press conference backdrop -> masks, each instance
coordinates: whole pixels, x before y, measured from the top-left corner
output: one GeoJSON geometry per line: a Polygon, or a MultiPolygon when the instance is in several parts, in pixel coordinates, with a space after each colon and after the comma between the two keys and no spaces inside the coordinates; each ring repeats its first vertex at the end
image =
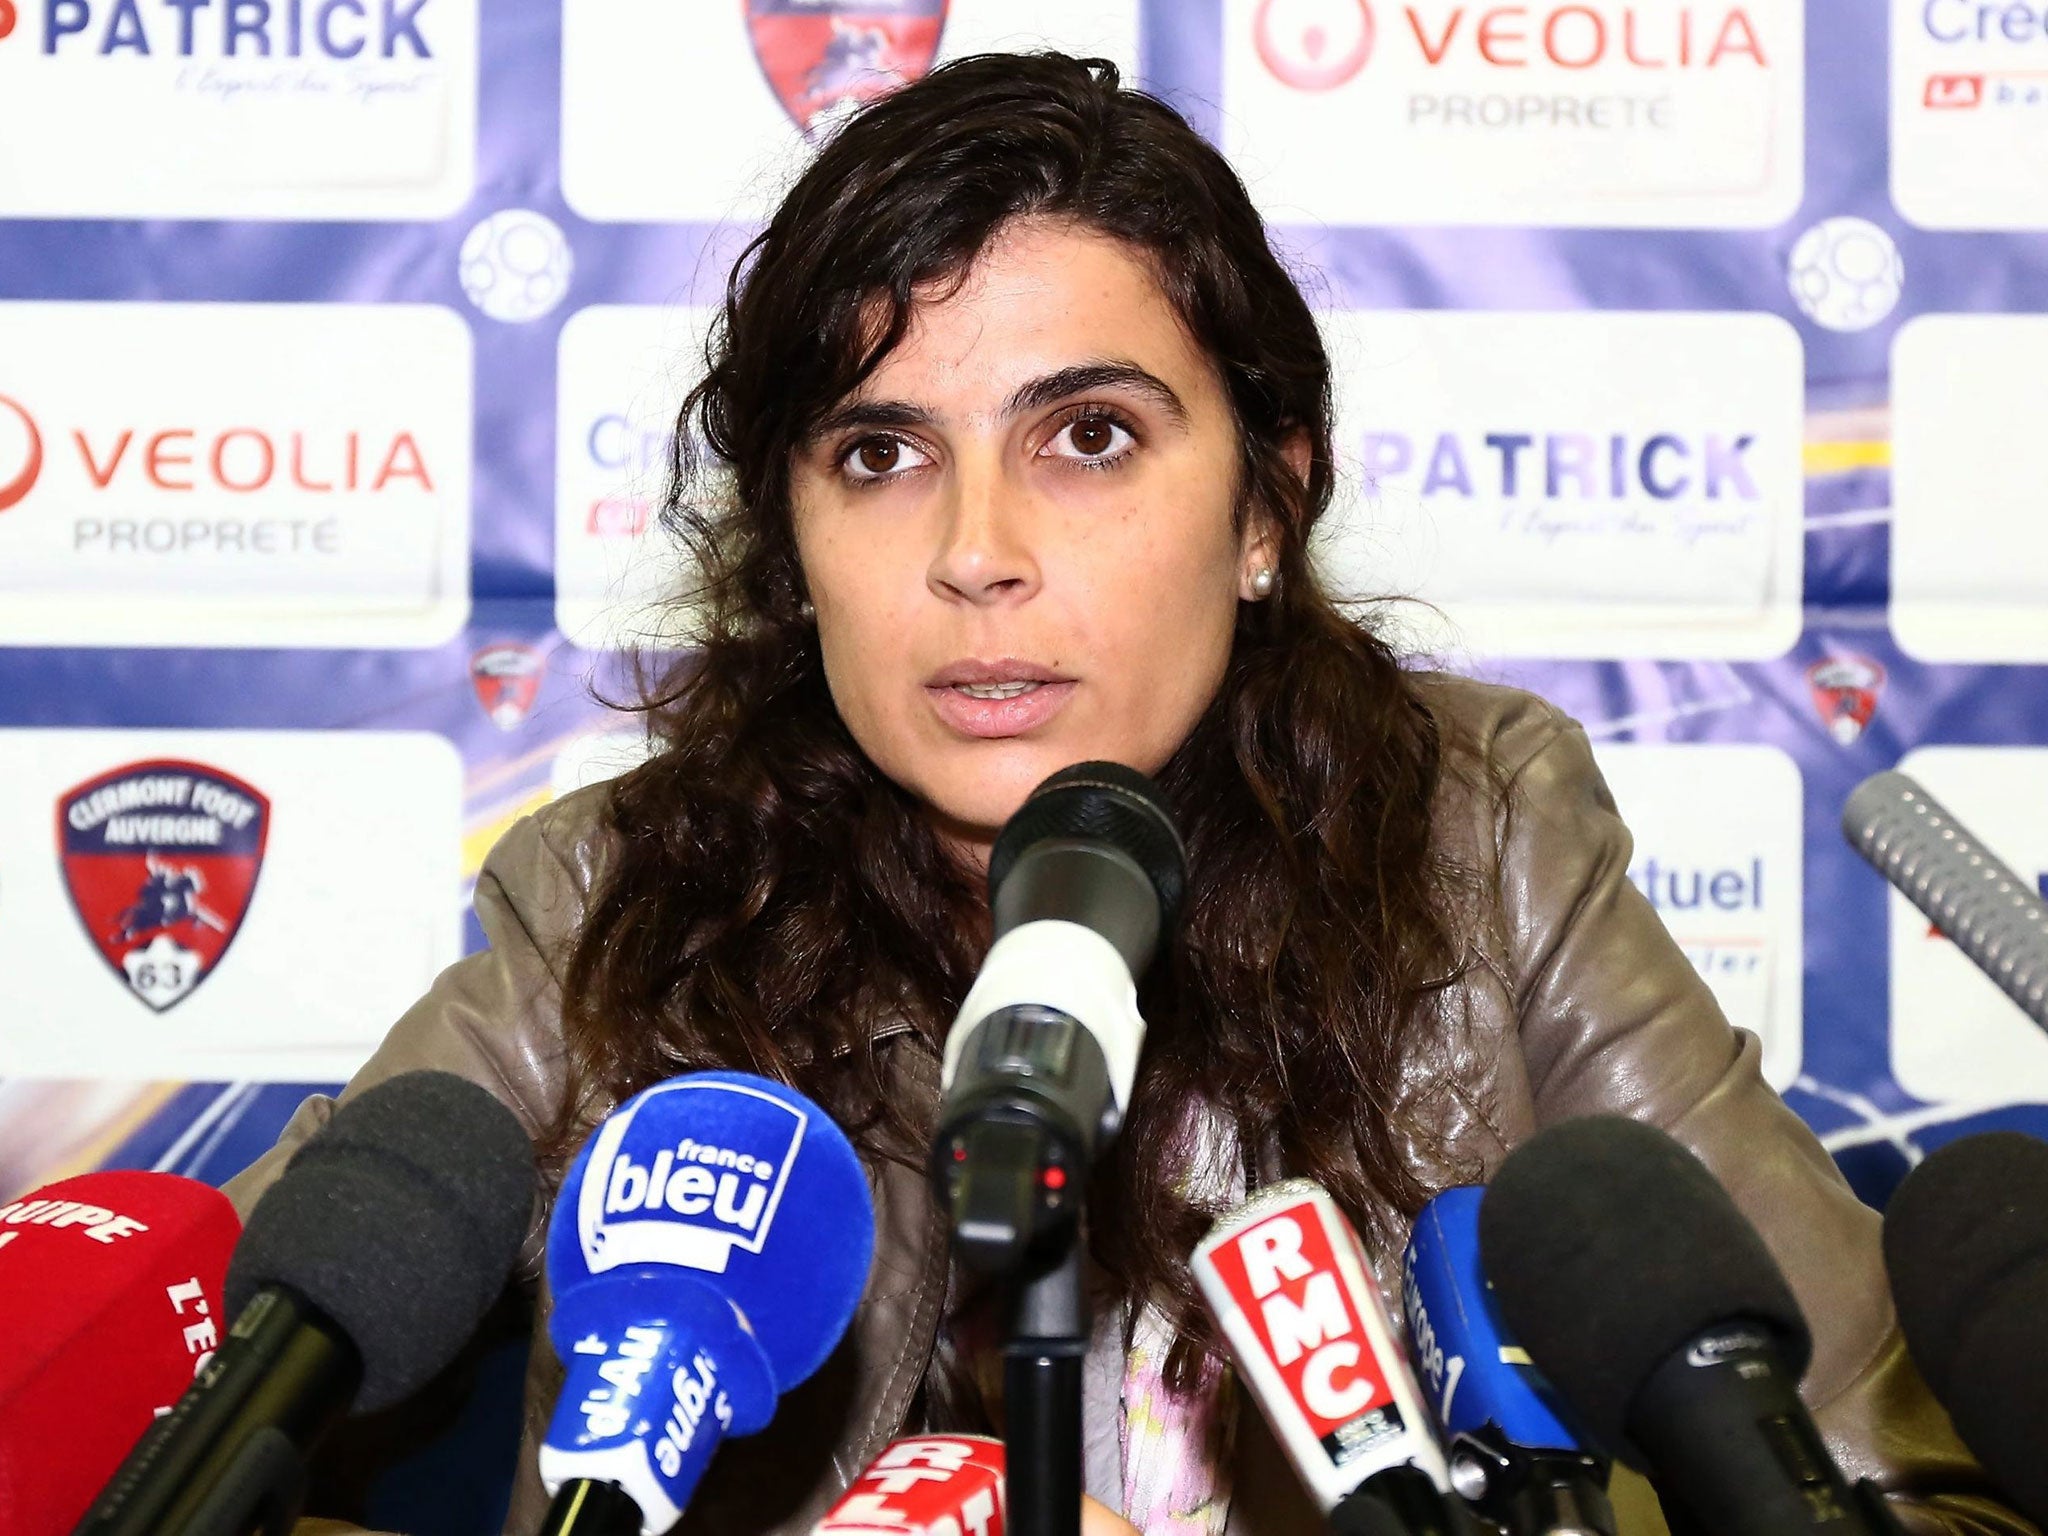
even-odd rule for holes
{"type": "Polygon", "coordinates": [[[2017,867],[2048,883],[2048,6],[1968,0],[564,0],[0,0],[0,1196],[90,1165],[144,1165],[221,1179],[267,1145],[307,1087],[342,1081],[440,968],[482,940],[466,906],[483,854],[514,819],[635,758],[632,724],[590,697],[679,572],[651,517],[672,416],[731,260],[814,144],[857,102],[959,53],[1045,43],[1104,55],[1181,106],[1238,164],[1311,293],[1339,361],[1345,491],[1319,554],[1341,590],[1428,598],[1400,618],[1413,645],[1551,697],[1585,723],[1636,840],[1632,874],[1736,1021],[1762,1036],[1766,1070],[1874,1202],[1931,1145],[1993,1123],[2048,1131],[2048,1041],[1843,847],[1834,823],[1854,782],[1903,762],[2017,867]]]}

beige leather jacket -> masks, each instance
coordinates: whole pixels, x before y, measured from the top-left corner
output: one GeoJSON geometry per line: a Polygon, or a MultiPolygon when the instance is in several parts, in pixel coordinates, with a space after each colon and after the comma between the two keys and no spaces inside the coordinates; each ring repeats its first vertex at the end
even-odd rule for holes
{"type": "MultiPolygon", "coordinates": [[[[1433,676],[1421,681],[1432,709],[1462,727],[1512,775],[1516,803],[1503,840],[1501,808],[1447,782],[1440,833],[1462,857],[1498,863],[1500,902],[1479,942],[1493,960],[1466,980],[1451,1062],[1464,1090],[1443,1129],[1455,1157],[1491,1172],[1511,1148],[1546,1123],[1595,1112],[1620,1112],[1662,1127],[1702,1156],[1764,1236],[1806,1310],[1816,1345],[1803,1392],[1845,1473],[1878,1478],[1914,1529],[2021,1533],[2032,1529],[2000,1505],[1904,1354],[1880,1266],[1878,1216],[1858,1202],[1814,1137],[1759,1077],[1759,1041],[1727,1025],[1710,993],[1626,875],[1632,845],[1578,726],[1530,694],[1433,676]]],[[[767,1432],[725,1445],[679,1530],[800,1534],[904,1422],[933,1346],[947,1281],[947,1251],[922,1177],[896,1166],[871,1167],[877,1222],[876,1262],[847,1341],[820,1375],[788,1396],[767,1432]]],[[[396,1026],[342,1096],[409,1068],[434,1067],[462,1073],[497,1093],[534,1130],[550,1116],[560,1087],[558,965],[606,859],[601,785],[560,800],[511,828],[485,862],[475,900],[490,947],[451,966],[396,1026]]],[[[506,1531],[529,1536],[547,1506],[534,1463],[561,1374],[538,1330],[527,1382],[526,1436],[506,1531]]],[[[1240,1452],[1234,1509],[1273,1511],[1244,1527],[1309,1536],[1299,1497],[1275,1458],[1240,1452]]],[[[332,1111],[333,1101],[315,1096],[298,1111],[276,1148],[228,1186],[245,1212],[332,1111]]],[[[926,1045],[902,1028],[878,1030],[892,1079],[907,1102],[936,1110],[937,1064],[926,1045]]],[[[546,1210],[537,1208],[519,1273],[537,1287],[546,1210]]]]}

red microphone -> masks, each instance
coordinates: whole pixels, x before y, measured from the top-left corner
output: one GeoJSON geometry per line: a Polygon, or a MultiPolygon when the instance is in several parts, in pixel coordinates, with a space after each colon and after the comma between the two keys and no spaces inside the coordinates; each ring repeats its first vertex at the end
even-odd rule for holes
{"type": "Polygon", "coordinates": [[[812,1536],[1004,1536],[1004,1447],[999,1440],[973,1435],[937,1435],[901,1438],[891,1442],[859,1476],[838,1503],[812,1528],[812,1536]]]}
{"type": "Polygon", "coordinates": [[[8,1348],[0,1353],[0,1529],[17,1536],[69,1533],[155,1417],[177,1401],[221,1340],[223,1277],[241,1225],[227,1197],[206,1184],[174,1175],[139,1171],[102,1171],[62,1180],[0,1207],[0,1314],[8,1319],[8,1348]]]}
{"type": "Polygon", "coordinates": [[[1290,1180],[1262,1191],[1214,1226],[1192,1256],[1191,1269],[1244,1380],[1309,1491],[1332,1518],[1332,1529],[1387,1529],[1383,1520],[1369,1520],[1357,1501],[1368,1500],[1393,1514],[1398,1526],[1414,1533],[1465,1531],[1471,1519],[1456,1499],[1447,1499],[1449,1472],[1431,1417],[1353,1228],[1328,1194],[1309,1180],[1290,1180]]]}

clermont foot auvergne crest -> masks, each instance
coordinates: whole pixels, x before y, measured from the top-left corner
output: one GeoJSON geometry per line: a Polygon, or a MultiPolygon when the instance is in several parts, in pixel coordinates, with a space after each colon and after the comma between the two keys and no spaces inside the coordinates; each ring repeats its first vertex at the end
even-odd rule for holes
{"type": "Polygon", "coordinates": [[[749,37],[766,78],[795,125],[807,135],[822,135],[863,103],[922,77],[931,66],[946,16],[947,0],[744,0],[749,37]]]}
{"type": "Polygon", "coordinates": [[[529,715],[540,688],[544,663],[542,656],[533,646],[512,642],[489,645],[473,654],[471,661],[471,678],[479,703],[500,730],[515,730],[529,715]]]}
{"type": "Polygon", "coordinates": [[[1806,674],[1814,705],[1831,736],[1844,747],[1856,742],[1870,723],[1876,711],[1885,682],[1885,668],[1871,658],[1855,655],[1837,655],[1811,665],[1806,674]]]}
{"type": "Polygon", "coordinates": [[[134,996],[160,1013],[188,997],[219,965],[248,911],[266,847],[270,804],[262,792],[217,768],[189,761],[153,760],[117,767],[69,790],[57,803],[57,836],[63,874],[75,910],[96,948],[134,996]]]}

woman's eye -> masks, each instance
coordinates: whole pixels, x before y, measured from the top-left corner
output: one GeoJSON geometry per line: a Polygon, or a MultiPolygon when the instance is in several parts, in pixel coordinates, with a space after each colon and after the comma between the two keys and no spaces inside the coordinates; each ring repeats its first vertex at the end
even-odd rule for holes
{"type": "Polygon", "coordinates": [[[1112,418],[1104,415],[1085,415],[1070,421],[1049,441],[1048,446],[1054,456],[1085,462],[1107,462],[1121,457],[1135,441],[1130,431],[1112,418]]]}
{"type": "Polygon", "coordinates": [[[903,471],[919,467],[931,461],[915,447],[905,439],[876,437],[862,440],[849,449],[841,462],[842,469],[851,479],[872,481],[891,477],[903,471]]]}

